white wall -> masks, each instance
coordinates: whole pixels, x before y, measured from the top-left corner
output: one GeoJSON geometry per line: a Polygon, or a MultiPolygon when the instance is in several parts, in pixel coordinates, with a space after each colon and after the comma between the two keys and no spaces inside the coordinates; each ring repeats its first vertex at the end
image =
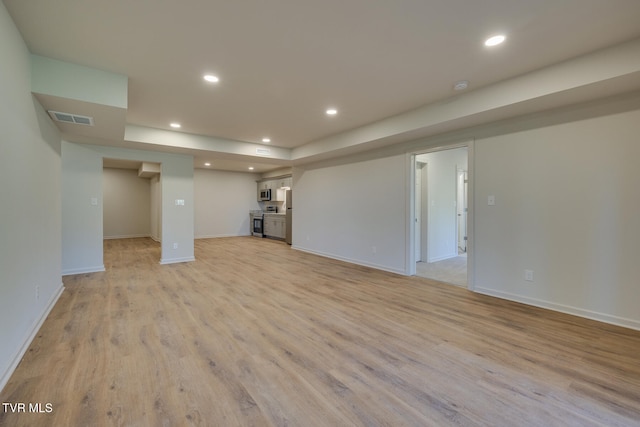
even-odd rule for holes
{"type": "MultiPolygon", "coordinates": [[[[640,239],[640,194],[637,176],[637,160],[640,156],[640,108],[640,93],[494,124],[452,135],[408,143],[403,149],[416,152],[445,140],[460,143],[473,137],[472,131],[482,135],[474,141],[474,164],[474,197],[470,202],[474,211],[472,285],[480,292],[633,328],[640,329],[640,286],[636,246],[640,239]],[[534,282],[524,281],[524,269],[534,270],[534,282]],[[487,206],[488,195],[495,196],[496,206],[487,206]]],[[[293,247],[331,257],[407,274],[409,248],[407,182],[410,170],[402,155],[388,154],[375,160],[342,159],[307,168],[294,167],[295,197],[293,247]]]]}
{"type": "Polygon", "coordinates": [[[60,153],[60,137],[56,128],[31,94],[30,85],[30,57],[27,49],[5,8],[4,3],[0,3],[0,134],[0,325],[0,390],[5,385],[37,330],[62,291],[61,270],[61,256],[60,153]]]}
{"type": "Polygon", "coordinates": [[[249,211],[259,209],[257,198],[257,186],[255,174],[200,169],[196,169],[194,173],[195,215],[195,238],[238,236],[250,235],[249,211]]]}
{"type": "Polygon", "coordinates": [[[151,224],[151,190],[150,179],[140,178],[137,170],[110,168],[103,168],[103,233],[105,239],[114,238],[146,237],[150,236],[151,224]]]}
{"type": "Polygon", "coordinates": [[[467,148],[458,148],[429,153],[417,156],[417,160],[427,163],[426,171],[428,175],[427,182],[427,201],[428,211],[427,238],[428,242],[427,261],[434,262],[457,256],[458,252],[457,247],[457,169],[467,170],[467,148]]]}
{"type": "Polygon", "coordinates": [[[475,143],[475,245],[473,250],[476,255],[475,289],[487,293],[640,329],[640,287],[637,246],[640,239],[640,192],[638,188],[638,160],[640,156],[640,109],[596,118],[481,139],[475,143]],[[524,269],[534,270],[534,282],[524,281],[524,269]],[[496,206],[487,206],[488,195],[495,195],[496,206]]]}
{"type": "Polygon", "coordinates": [[[162,164],[161,180],[162,218],[162,264],[194,260],[193,235],[194,231],[193,160],[192,156],[91,145],[81,145],[63,141],[62,146],[63,166],[62,170],[63,182],[62,190],[63,208],[63,274],[73,274],[86,271],[99,271],[103,268],[103,229],[102,214],[103,210],[102,187],[103,170],[102,161],[103,157],[129,160],[157,162],[162,164]],[[175,200],[185,200],[184,206],[177,206],[175,200]],[[93,197],[98,199],[98,205],[90,204],[93,197]]]}
{"type": "Polygon", "coordinates": [[[150,234],[151,238],[160,243],[162,239],[162,193],[160,175],[157,175],[150,178],[150,234]]]}
{"type": "Polygon", "coordinates": [[[96,151],[83,146],[62,141],[62,207],[63,211],[62,220],[62,272],[66,275],[87,272],[104,271],[103,256],[103,239],[102,158],[96,151]]]}
{"type": "Polygon", "coordinates": [[[294,248],[356,263],[396,272],[404,272],[407,248],[406,239],[406,220],[408,205],[406,186],[406,158],[403,154],[380,159],[364,160],[346,164],[341,163],[315,168],[294,168],[293,179],[294,198],[292,244],[294,248]]]}

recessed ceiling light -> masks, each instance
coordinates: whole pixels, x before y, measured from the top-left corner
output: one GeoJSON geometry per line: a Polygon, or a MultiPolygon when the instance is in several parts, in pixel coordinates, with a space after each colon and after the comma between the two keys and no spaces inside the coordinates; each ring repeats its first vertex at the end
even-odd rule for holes
{"type": "Polygon", "coordinates": [[[453,88],[455,89],[453,90],[459,91],[467,89],[468,87],[469,82],[465,80],[463,80],[455,83],[453,88]]]}
{"type": "Polygon", "coordinates": [[[496,35],[487,39],[484,43],[485,46],[490,47],[498,45],[504,42],[506,38],[504,35],[496,35]]]}
{"type": "Polygon", "coordinates": [[[206,166],[211,166],[211,163],[207,162],[203,164],[206,166]]]}
{"type": "Polygon", "coordinates": [[[336,115],[337,113],[337,109],[333,108],[330,108],[326,110],[326,114],[329,115],[336,115]]]}
{"type": "Polygon", "coordinates": [[[254,170],[254,167],[251,166],[247,168],[250,170],[254,170]]]}
{"type": "Polygon", "coordinates": [[[263,143],[267,143],[271,142],[271,139],[267,137],[263,138],[262,137],[262,141],[263,143]]]}
{"type": "Polygon", "coordinates": [[[169,125],[173,128],[177,128],[175,129],[181,128],[181,124],[174,122],[169,125]]]}
{"type": "Polygon", "coordinates": [[[219,78],[217,76],[210,74],[204,75],[204,80],[211,83],[215,83],[219,82],[219,78]]]}

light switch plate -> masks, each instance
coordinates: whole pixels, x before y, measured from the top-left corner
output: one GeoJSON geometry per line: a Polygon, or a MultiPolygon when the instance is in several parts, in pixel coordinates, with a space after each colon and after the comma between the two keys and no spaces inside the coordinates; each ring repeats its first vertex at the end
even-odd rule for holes
{"type": "Polygon", "coordinates": [[[488,205],[490,206],[494,206],[495,204],[495,196],[491,195],[489,196],[488,197],[488,205]]]}

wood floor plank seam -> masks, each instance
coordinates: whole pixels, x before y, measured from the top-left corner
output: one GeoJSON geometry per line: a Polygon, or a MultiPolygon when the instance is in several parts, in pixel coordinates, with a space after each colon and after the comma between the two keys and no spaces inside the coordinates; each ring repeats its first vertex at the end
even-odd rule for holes
{"type": "Polygon", "coordinates": [[[294,250],[283,242],[249,237],[198,239],[195,244],[196,262],[160,265],[160,245],[147,237],[104,241],[105,271],[63,277],[65,290],[0,395],[2,402],[39,402],[53,405],[50,413],[0,411],[1,426],[196,426],[579,426],[640,426],[640,332],[471,292],[467,289],[417,277],[407,277],[294,250]]]}

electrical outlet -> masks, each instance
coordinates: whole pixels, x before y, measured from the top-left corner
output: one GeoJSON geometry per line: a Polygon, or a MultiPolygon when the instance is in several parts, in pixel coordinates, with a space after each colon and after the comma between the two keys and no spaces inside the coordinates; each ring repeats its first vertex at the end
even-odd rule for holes
{"type": "Polygon", "coordinates": [[[173,249],[178,249],[178,243],[173,243],[173,249]]]}
{"type": "Polygon", "coordinates": [[[534,277],[533,274],[534,274],[533,270],[525,270],[524,273],[524,277],[525,281],[533,282],[534,281],[534,277]]]}

